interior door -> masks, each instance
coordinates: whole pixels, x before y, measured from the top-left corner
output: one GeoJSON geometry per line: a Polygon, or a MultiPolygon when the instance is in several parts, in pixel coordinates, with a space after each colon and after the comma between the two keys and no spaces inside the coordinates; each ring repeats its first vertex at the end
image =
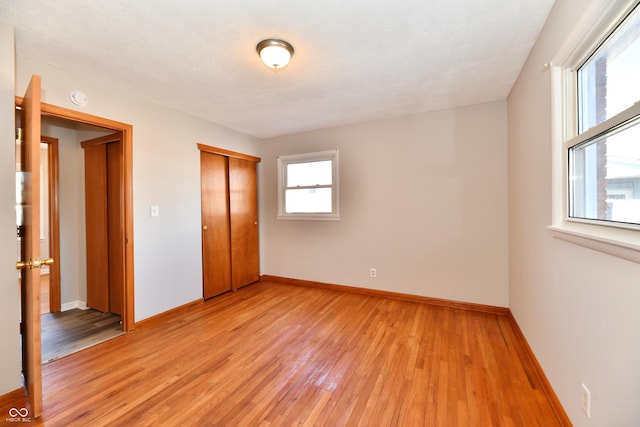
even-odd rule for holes
{"type": "Polygon", "coordinates": [[[234,289],[256,282],[260,279],[259,257],[257,187],[257,165],[255,161],[238,158],[229,157],[229,194],[231,234],[232,284],[234,289]]]}
{"type": "Polygon", "coordinates": [[[84,147],[85,167],[86,252],[87,280],[87,307],[104,312],[109,312],[108,251],[108,226],[106,189],[107,185],[106,150],[105,144],[84,147]]]}
{"type": "MultiPolygon", "coordinates": [[[[21,232],[21,261],[17,262],[16,267],[21,270],[21,296],[23,367],[25,386],[31,405],[31,416],[40,418],[42,410],[41,332],[40,323],[40,254],[40,143],[41,134],[40,119],[41,114],[40,97],[40,76],[33,75],[23,98],[21,115],[24,139],[21,144],[21,168],[23,180],[22,195],[23,218],[24,226],[21,232]]],[[[52,260],[45,260],[48,265],[52,260]]]]}
{"type": "Polygon", "coordinates": [[[86,238],[87,288],[87,306],[103,312],[110,312],[121,315],[123,310],[124,290],[124,264],[123,239],[122,194],[120,184],[122,172],[120,150],[122,134],[117,133],[81,142],[84,151],[85,161],[85,192],[86,238]]]}
{"type": "Polygon", "coordinates": [[[205,299],[218,295],[231,289],[230,229],[229,216],[228,167],[228,157],[201,151],[201,192],[203,277],[203,295],[205,299]]]}

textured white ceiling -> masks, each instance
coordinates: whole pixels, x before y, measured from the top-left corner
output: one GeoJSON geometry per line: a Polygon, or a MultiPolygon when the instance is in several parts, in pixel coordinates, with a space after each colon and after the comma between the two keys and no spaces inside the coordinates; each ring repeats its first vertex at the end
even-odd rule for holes
{"type": "Polygon", "coordinates": [[[555,0],[191,0],[187,1],[163,0],[0,0],[0,23],[15,27],[17,55],[32,58],[75,74],[84,75],[222,125],[261,138],[505,99],[514,83],[555,0]],[[256,43],[267,37],[283,38],[293,44],[296,51],[289,66],[276,74],[263,66],[255,50],[256,43]]]}

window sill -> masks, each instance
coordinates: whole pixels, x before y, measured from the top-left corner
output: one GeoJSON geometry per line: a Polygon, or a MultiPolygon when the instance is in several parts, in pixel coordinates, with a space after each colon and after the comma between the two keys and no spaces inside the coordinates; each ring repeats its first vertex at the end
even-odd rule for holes
{"type": "Polygon", "coordinates": [[[314,215],[278,215],[276,218],[279,220],[301,220],[324,221],[339,221],[342,219],[338,216],[334,216],[314,215]]]}
{"type": "Polygon", "coordinates": [[[552,225],[548,227],[553,237],[581,246],[601,252],[637,263],[640,263],[640,231],[579,223],[569,223],[567,222],[560,225],[552,225]]]}

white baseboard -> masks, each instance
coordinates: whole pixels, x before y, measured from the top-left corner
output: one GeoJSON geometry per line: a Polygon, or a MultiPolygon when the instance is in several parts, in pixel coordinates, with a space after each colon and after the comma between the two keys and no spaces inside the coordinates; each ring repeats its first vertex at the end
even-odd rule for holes
{"type": "Polygon", "coordinates": [[[61,311],[66,311],[78,308],[79,309],[84,310],[88,309],[87,304],[86,306],[86,301],[82,301],[76,300],[77,301],[72,301],[61,305],[61,311]]]}

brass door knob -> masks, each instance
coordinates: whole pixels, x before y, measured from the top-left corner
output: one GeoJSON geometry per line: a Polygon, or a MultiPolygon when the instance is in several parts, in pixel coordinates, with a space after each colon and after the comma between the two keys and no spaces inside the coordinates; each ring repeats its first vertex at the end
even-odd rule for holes
{"type": "Polygon", "coordinates": [[[20,261],[16,262],[16,268],[17,270],[21,270],[27,268],[29,268],[30,269],[32,264],[30,260],[25,262],[20,261]]]}
{"type": "Polygon", "coordinates": [[[50,265],[54,263],[54,258],[47,258],[42,260],[38,259],[33,260],[29,260],[25,262],[21,261],[16,262],[16,269],[21,270],[26,268],[29,269],[39,269],[43,265],[50,265]]]}

